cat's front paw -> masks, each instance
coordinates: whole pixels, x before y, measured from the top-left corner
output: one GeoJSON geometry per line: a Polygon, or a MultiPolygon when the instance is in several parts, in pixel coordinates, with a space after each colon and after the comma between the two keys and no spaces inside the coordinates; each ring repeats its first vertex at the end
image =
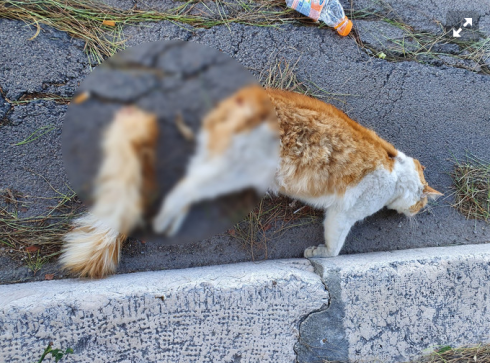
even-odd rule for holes
{"type": "Polygon", "coordinates": [[[327,247],[326,245],[322,244],[318,246],[313,246],[306,249],[305,249],[304,253],[304,257],[307,258],[313,258],[318,257],[316,258],[325,257],[333,257],[337,255],[331,253],[327,247]]]}
{"type": "Polygon", "coordinates": [[[166,203],[164,207],[160,212],[153,220],[153,230],[157,233],[165,233],[168,237],[174,236],[178,232],[186,217],[188,213],[189,208],[190,207],[186,206],[182,208],[171,209],[166,203]]]}

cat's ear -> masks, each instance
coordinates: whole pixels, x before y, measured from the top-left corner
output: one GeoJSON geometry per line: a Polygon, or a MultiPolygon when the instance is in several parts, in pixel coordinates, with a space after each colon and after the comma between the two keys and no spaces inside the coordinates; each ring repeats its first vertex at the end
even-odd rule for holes
{"type": "Polygon", "coordinates": [[[427,197],[430,199],[434,200],[442,196],[443,196],[443,194],[427,185],[424,188],[423,193],[423,197],[427,197]]]}

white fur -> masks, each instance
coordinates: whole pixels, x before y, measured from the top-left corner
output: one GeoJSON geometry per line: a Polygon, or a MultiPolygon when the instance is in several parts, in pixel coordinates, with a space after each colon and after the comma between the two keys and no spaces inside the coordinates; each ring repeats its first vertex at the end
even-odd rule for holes
{"type": "Polygon", "coordinates": [[[219,155],[211,155],[207,147],[208,143],[208,135],[203,131],[199,133],[197,151],[190,162],[185,176],[166,197],[158,214],[153,221],[153,227],[156,232],[162,232],[166,231],[168,235],[174,235],[179,229],[191,205],[200,201],[211,199],[230,193],[252,187],[261,193],[265,192],[273,180],[279,157],[279,140],[277,135],[265,122],[248,132],[243,132],[233,136],[229,148],[219,155]]]}
{"type": "MultiPolygon", "coordinates": [[[[352,226],[357,222],[375,213],[386,206],[408,216],[414,215],[410,211],[410,207],[417,203],[422,197],[424,187],[417,172],[413,159],[399,151],[395,161],[393,171],[389,172],[385,167],[380,167],[363,178],[360,183],[347,189],[343,197],[336,197],[334,202],[330,206],[326,205],[324,225],[325,244],[317,247],[311,247],[305,250],[305,257],[330,257],[338,255],[352,226]]],[[[303,201],[310,203],[307,199],[303,201]]]]}

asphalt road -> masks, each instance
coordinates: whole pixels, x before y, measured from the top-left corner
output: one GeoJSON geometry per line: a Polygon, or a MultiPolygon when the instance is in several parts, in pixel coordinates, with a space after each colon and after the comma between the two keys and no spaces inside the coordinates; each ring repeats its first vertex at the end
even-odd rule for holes
{"type": "MultiPolygon", "coordinates": [[[[341,253],[356,253],[446,245],[490,242],[490,227],[485,223],[466,219],[449,205],[453,202],[450,173],[455,159],[464,159],[467,153],[490,161],[490,76],[439,63],[423,64],[411,61],[395,62],[370,57],[352,38],[339,38],[331,29],[288,25],[275,28],[264,28],[234,24],[206,29],[186,29],[173,23],[162,22],[125,28],[124,35],[128,39],[127,46],[163,39],[180,39],[203,43],[221,50],[239,61],[256,75],[278,60],[296,63],[298,80],[313,83],[324,91],[320,96],[345,111],[350,117],[373,129],[408,155],[418,158],[426,168],[426,177],[431,186],[445,193],[446,197],[418,216],[413,223],[391,211],[382,211],[354,226],[341,253]]],[[[29,42],[36,29],[21,22],[0,19],[0,49],[9,51],[0,53],[0,86],[3,91],[0,102],[0,189],[13,188],[25,195],[28,207],[20,215],[38,215],[54,202],[50,198],[69,191],[60,153],[61,127],[67,106],[45,100],[16,105],[6,102],[18,100],[25,94],[54,94],[70,97],[90,70],[81,41],[72,39],[65,34],[45,26],[37,38],[29,42]],[[34,142],[20,146],[12,146],[43,126],[54,126],[53,130],[34,142]]],[[[191,245],[169,246],[131,241],[124,249],[119,272],[178,268],[252,260],[251,252],[237,239],[225,233],[191,245]]],[[[268,241],[267,258],[300,257],[306,247],[322,243],[323,235],[321,221],[289,229],[278,238],[268,241]]],[[[438,32],[438,22],[444,25],[444,16],[451,7],[423,2],[405,7],[394,0],[393,6],[409,25],[421,30],[438,32]]],[[[55,263],[46,264],[35,278],[26,267],[2,255],[0,246],[0,282],[42,279],[45,273],[55,273],[57,278],[63,276],[55,263]]],[[[368,42],[370,33],[380,30],[394,35],[397,31],[377,21],[362,21],[357,28],[361,37],[368,42]]],[[[481,11],[480,27],[489,33],[490,16],[481,11]]],[[[358,10],[374,4],[364,0],[354,3],[358,10]]],[[[472,3],[472,10],[484,9],[484,1],[472,3]]],[[[254,253],[253,259],[265,258],[264,250],[254,253]]]]}

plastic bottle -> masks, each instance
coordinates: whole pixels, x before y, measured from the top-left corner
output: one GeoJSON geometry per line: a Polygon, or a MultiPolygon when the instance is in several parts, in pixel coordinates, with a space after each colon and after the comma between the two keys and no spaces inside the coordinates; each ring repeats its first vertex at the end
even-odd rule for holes
{"type": "Polygon", "coordinates": [[[342,6],[338,0],[286,0],[286,5],[311,18],[316,21],[321,20],[329,26],[334,28],[340,36],[347,36],[350,32],[352,28],[352,22],[346,17],[342,6]]]}

